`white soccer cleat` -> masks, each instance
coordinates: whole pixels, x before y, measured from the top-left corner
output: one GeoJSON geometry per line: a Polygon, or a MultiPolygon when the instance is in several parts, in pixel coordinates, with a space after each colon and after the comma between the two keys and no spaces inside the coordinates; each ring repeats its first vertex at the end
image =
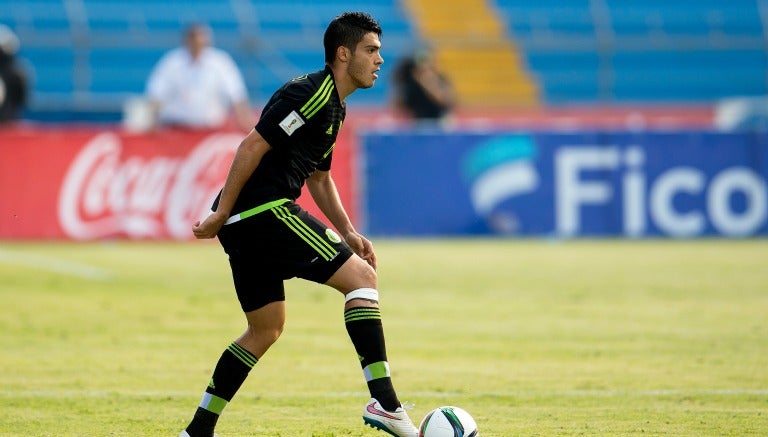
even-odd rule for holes
{"type": "Polygon", "coordinates": [[[418,430],[414,425],[402,405],[393,412],[386,411],[376,399],[372,398],[367,404],[364,409],[363,414],[364,423],[376,429],[378,429],[396,437],[418,437],[418,430]]]}

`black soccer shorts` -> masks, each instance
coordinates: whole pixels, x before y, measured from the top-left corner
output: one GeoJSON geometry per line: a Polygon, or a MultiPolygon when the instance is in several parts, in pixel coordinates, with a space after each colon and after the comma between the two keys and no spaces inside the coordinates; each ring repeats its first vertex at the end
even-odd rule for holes
{"type": "Polygon", "coordinates": [[[284,280],[296,277],[323,284],[353,255],[351,248],[328,226],[293,202],[288,201],[223,227],[218,234],[219,241],[228,255],[237,296],[243,311],[248,312],[258,309],[272,302],[285,301],[284,280]]]}

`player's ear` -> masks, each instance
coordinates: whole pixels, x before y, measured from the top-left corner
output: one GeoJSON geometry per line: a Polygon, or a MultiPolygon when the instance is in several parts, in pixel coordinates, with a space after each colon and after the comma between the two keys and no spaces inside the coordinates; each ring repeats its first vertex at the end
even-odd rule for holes
{"type": "Polygon", "coordinates": [[[341,61],[342,62],[348,62],[351,56],[351,52],[347,47],[343,46],[339,46],[337,49],[337,59],[341,61]]]}

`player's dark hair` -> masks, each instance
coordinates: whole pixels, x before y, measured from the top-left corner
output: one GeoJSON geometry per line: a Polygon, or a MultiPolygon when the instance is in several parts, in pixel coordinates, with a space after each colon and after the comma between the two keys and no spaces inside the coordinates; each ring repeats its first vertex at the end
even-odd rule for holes
{"type": "Polygon", "coordinates": [[[344,46],[354,52],[358,43],[363,40],[364,36],[372,31],[380,37],[383,32],[379,24],[370,14],[362,12],[345,12],[333,19],[329,24],[324,35],[325,62],[330,65],[335,59],[336,51],[339,46],[344,46]]]}

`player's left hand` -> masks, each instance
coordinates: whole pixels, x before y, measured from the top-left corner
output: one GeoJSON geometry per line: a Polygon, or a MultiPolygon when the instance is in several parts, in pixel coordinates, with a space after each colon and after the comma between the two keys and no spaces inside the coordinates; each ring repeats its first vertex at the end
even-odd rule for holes
{"type": "Polygon", "coordinates": [[[202,221],[195,222],[192,229],[193,233],[197,239],[207,239],[215,237],[228,218],[226,214],[222,214],[214,212],[202,221]]]}
{"type": "Polygon", "coordinates": [[[345,240],[356,254],[366,261],[369,265],[375,269],[377,268],[377,260],[372,244],[367,238],[356,232],[350,232],[345,235],[345,240]]]}

